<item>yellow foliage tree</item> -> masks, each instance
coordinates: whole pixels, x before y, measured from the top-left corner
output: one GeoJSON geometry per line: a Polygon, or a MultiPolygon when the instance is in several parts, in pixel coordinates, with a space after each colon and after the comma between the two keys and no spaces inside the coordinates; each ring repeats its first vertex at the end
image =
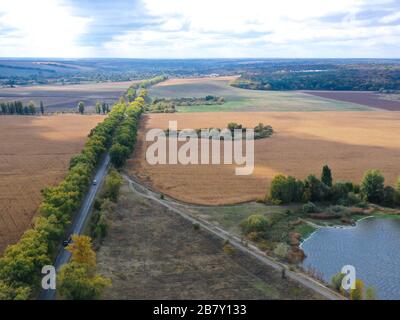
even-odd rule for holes
{"type": "Polygon", "coordinates": [[[111,285],[111,281],[108,279],[96,274],[96,255],[91,246],[91,237],[75,235],[71,237],[73,241],[66,249],[71,252],[72,256],[70,262],[61,268],[58,280],[59,284],[58,288],[61,295],[62,296],[68,299],[86,300],[89,299],[98,299],[105,288],[111,285]]]}
{"type": "Polygon", "coordinates": [[[364,294],[364,284],[362,280],[356,278],[355,289],[350,289],[350,299],[353,300],[363,300],[364,294]]]}
{"type": "Polygon", "coordinates": [[[71,261],[81,264],[84,264],[91,269],[94,269],[96,266],[96,254],[92,248],[92,242],[90,237],[86,236],[72,235],[72,243],[68,245],[66,249],[72,254],[71,261]]]}

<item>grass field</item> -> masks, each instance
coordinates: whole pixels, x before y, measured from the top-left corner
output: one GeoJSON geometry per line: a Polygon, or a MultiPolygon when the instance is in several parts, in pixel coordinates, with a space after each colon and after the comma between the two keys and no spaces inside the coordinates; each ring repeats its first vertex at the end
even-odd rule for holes
{"type": "Polygon", "coordinates": [[[84,144],[88,133],[98,122],[102,121],[103,116],[58,115],[60,116],[37,117],[21,116],[0,116],[0,123],[0,243],[0,255],[7,245],[16,242],[24,231],[30,227],[32,219],[35,215],[41,200],[40,190],[45,187],[54,185],[62,179],[69,165],[69,161],[72,156],[80,152],[84,144]]]}
{"type": "Polygon", "coordinates": [[[229,78],[224,77],[220,78],[172,79],[154,86],[148,91],[152,97],[165,98],[196,97],[204,97],[208,95],[223,96],[227,102],[222,105],[213,105],[181,106],[177,107],[178,112],[212,112],[223,111],[227,112],[232,111],[329,111],[360,111],[375,110],[370,107],[353,103],[333,100],[315,96],[300,92],[286,91],[259,91],[236,88],[229,85],[229,78]]]}
{"type": "Polygon", "coordinates": [[[127,89],[134,81],[129,82],[116,82],[94,83],[71,85],[47,85],[26,87],[6,88],[0,88],[0,102],[14,101],[18,100],[26,104],[33,100],[38,108],[41,100],[43,101],[47,112],[64,111],[75,111],[78,101],[84,101],[87,111],[93,111],[97,101],[111,104],[115,102],[127,89]]]}
{"type": "Polygon", "coordinates": [[[379,168],[386,177],[386,182],[393,185],[400,174],[400,139],[400,113],[383,111],[381,112],[284,112],[220,113],[216,118],[214,113],[192,113],[156,114],[146,115],[142,122],[136,153],[127,165],[128,171],[145,183],[172,197],[191,203],[219,205],[253,200],[264,195],[274,175],[281,173],[303,178],[312,173],[319,175],[323,165],[327,164],[332,168],[334,180],[347,180],[359,182],[367,169],[379,168]],[[235,176],[235,165],[149,165],[145,159],[146,144],[142,139],[149,128],[167,128],[169,120],[178,120],[178,129],[187,128],[224,127],[230,122],[238,122],[247,127],[253,127],[259,122],[272,125],[275,131],[273,137],[255,141],[255,168],[253,174],[248,176],[235,176]]]}
{"type": "Polygon", "coordinates": [[[178,215],[155,202],[141,197],[131,192],[126,184],[122,187],[120,198],[107,235],[97,254],[98,271],[111,279],[113,284],[104,294],[103,299],[297,299],[322,299],[318,295],[289,280],[282,280],[280,273],[237,251],[230,253],[223,252],[223,242],[202,230],[194,230],[193,225],[178,215]]]}

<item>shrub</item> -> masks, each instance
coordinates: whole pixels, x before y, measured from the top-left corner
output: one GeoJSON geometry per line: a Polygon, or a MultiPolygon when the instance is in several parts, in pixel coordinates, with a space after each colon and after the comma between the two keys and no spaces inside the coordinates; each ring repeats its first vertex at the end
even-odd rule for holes
{"type": "Polygon", "coordinates": [[[308,203],[303,205],[302,212],[305,214],[313,213],[317,213],[320,212],[319,208],[313,203],[312,202],[308,202],[308,203]]]}
{"type": "Polygon", "coordinates": [[[233,254],[235,252],[235,248],[230,244],[229,240],[225,240],[223,244],[223,251],[228,254],[233,254]]]}
{"type": "Polygon", "coordinates": [[[361,185],[361,191],[368,201],[372,203],[381,204],[384,199],[384,178],[381,173],[377,170],[368,170],[364,175],[361,185]]]}
{"type": "Polygon", "coordinates": [[[345,277],[345,274],[340,272],[339,272],[331,278],[331,281],[333,288],[339,292],[341,291],[343,278],[345,277]]]}
{"type": "Polygon", "coordinates": [[[287,257],[290,247],[285,243],[281,242],[277,244],[277,245],[273,251],[274,254],[278,257],[282,259],[285,259],[287,257]]]}
{"type": "Polygon", "coordinates": [[[339,205],[335,205],[327,208],[326,212],[332,215],[348,215],[350,214],[350,210],[347,208],[343,206],[339,205]]]}
{"type": "Polygon", "coordinates": [[[264,232],[273,224],[263,215],[256,214],[250,216],[241,222],[240,226],[246,235],[253,232],[264,232]]]}

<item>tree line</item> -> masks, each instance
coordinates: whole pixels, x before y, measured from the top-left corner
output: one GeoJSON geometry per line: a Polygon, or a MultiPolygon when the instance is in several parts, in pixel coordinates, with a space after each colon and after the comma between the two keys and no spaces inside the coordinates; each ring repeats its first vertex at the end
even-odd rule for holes
{"type": "Polygon", "coordinates": [[[324,201],[340,205],[347,206],[358,204],[362,202],[367,202],[388,207],[400,206],[400,176],[396,188],[389,186],[385,186],[385,179],[379,170],[374,169],[366,171],[360,184],[355,184],[351,182],[333,182],[331,169],[327,166],[324,166],[321,175],[320,179],[314,175],[310,175],[303,181],[290,176],[286,176],[281,174],[275,176],[271,183],[270,191],[267,200],[275,204],[285,204],[297,202],[305,202],[303,203],[324,201]]]}
{"type": "MultiPolygon", "coordinates": [[[[71,159],[69,169],[63,181],[55,187],[45,188],[42,192],[43,199],[39,208],[40,214],[34,221],[33,228],[25,232],[18,243],[8,246],[3,256],[0,260],[0,299],[15,300],[28,299],[40,290],[41,269],[45,265],[51,264],[58,245],[62,240],[73,218],[74,213],[79,209],[82,199],[90,187],[92,178],[103,154],[108,150],[113,164],[117,167],[122,166],[133,150],[136,138],[138,120],[143,111],[147,90],[141,89],[133,102],[127,103],[123,98],[113,106],[106,119],[91,130],[86,143],[81,153],[71,159]]],[[[91,265],[85,267],[74,264],[71,268],[78,268],[82,275],[89,274],[93,276],[91,265]]],[[[104,281],[99,280],[102,285],[107,285],[104,281]]],[[[149,80],[145,80],[146,87],[149,80]]]]}
{"type": "Polygon", "coordinates": [[[297,65],[280,66],[258,70],[255,72],[244,72],[241,77],[231,83],[232,86],[248,89],[257,90],[328,90],[371,91],[400,90],[400,66],[393,64],[386,64],[382,65],[376,64],[333,65],[317,65],[297,65]]]}
{"type": "Polygon", "coordinates": [[[39,113],[43,115],[45,111],[44,105],[42,101],[40,103],[39,109],[37,109],[35,103],[32,101],[29,102],[28,105],[23,105],[22,101],[14,101],[10,102],[1,102],[0,105],[0,115],[34,115],[38,113],[39,113]]]}

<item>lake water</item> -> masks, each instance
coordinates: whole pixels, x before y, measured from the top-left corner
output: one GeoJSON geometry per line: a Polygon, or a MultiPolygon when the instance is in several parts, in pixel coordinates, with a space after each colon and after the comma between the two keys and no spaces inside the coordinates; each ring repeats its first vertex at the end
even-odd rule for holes
{"type": "Polygon", "coordinates": [[[356,276],[364,281],[366,286],[373,286],[379,299],[400,299],[400,219],[386,219],[369,218],[359,221],[355,227],[335,228],[323,228],[319,229],[309,238],[302,244],[302,248],[305,252],[307,256],[303,263],[304,268],[312,267],[322,273],[325,281],[330,282],[331,277],[335,274],[339,272],[344,265],[353,265],[356,269],[356,276]]]}

